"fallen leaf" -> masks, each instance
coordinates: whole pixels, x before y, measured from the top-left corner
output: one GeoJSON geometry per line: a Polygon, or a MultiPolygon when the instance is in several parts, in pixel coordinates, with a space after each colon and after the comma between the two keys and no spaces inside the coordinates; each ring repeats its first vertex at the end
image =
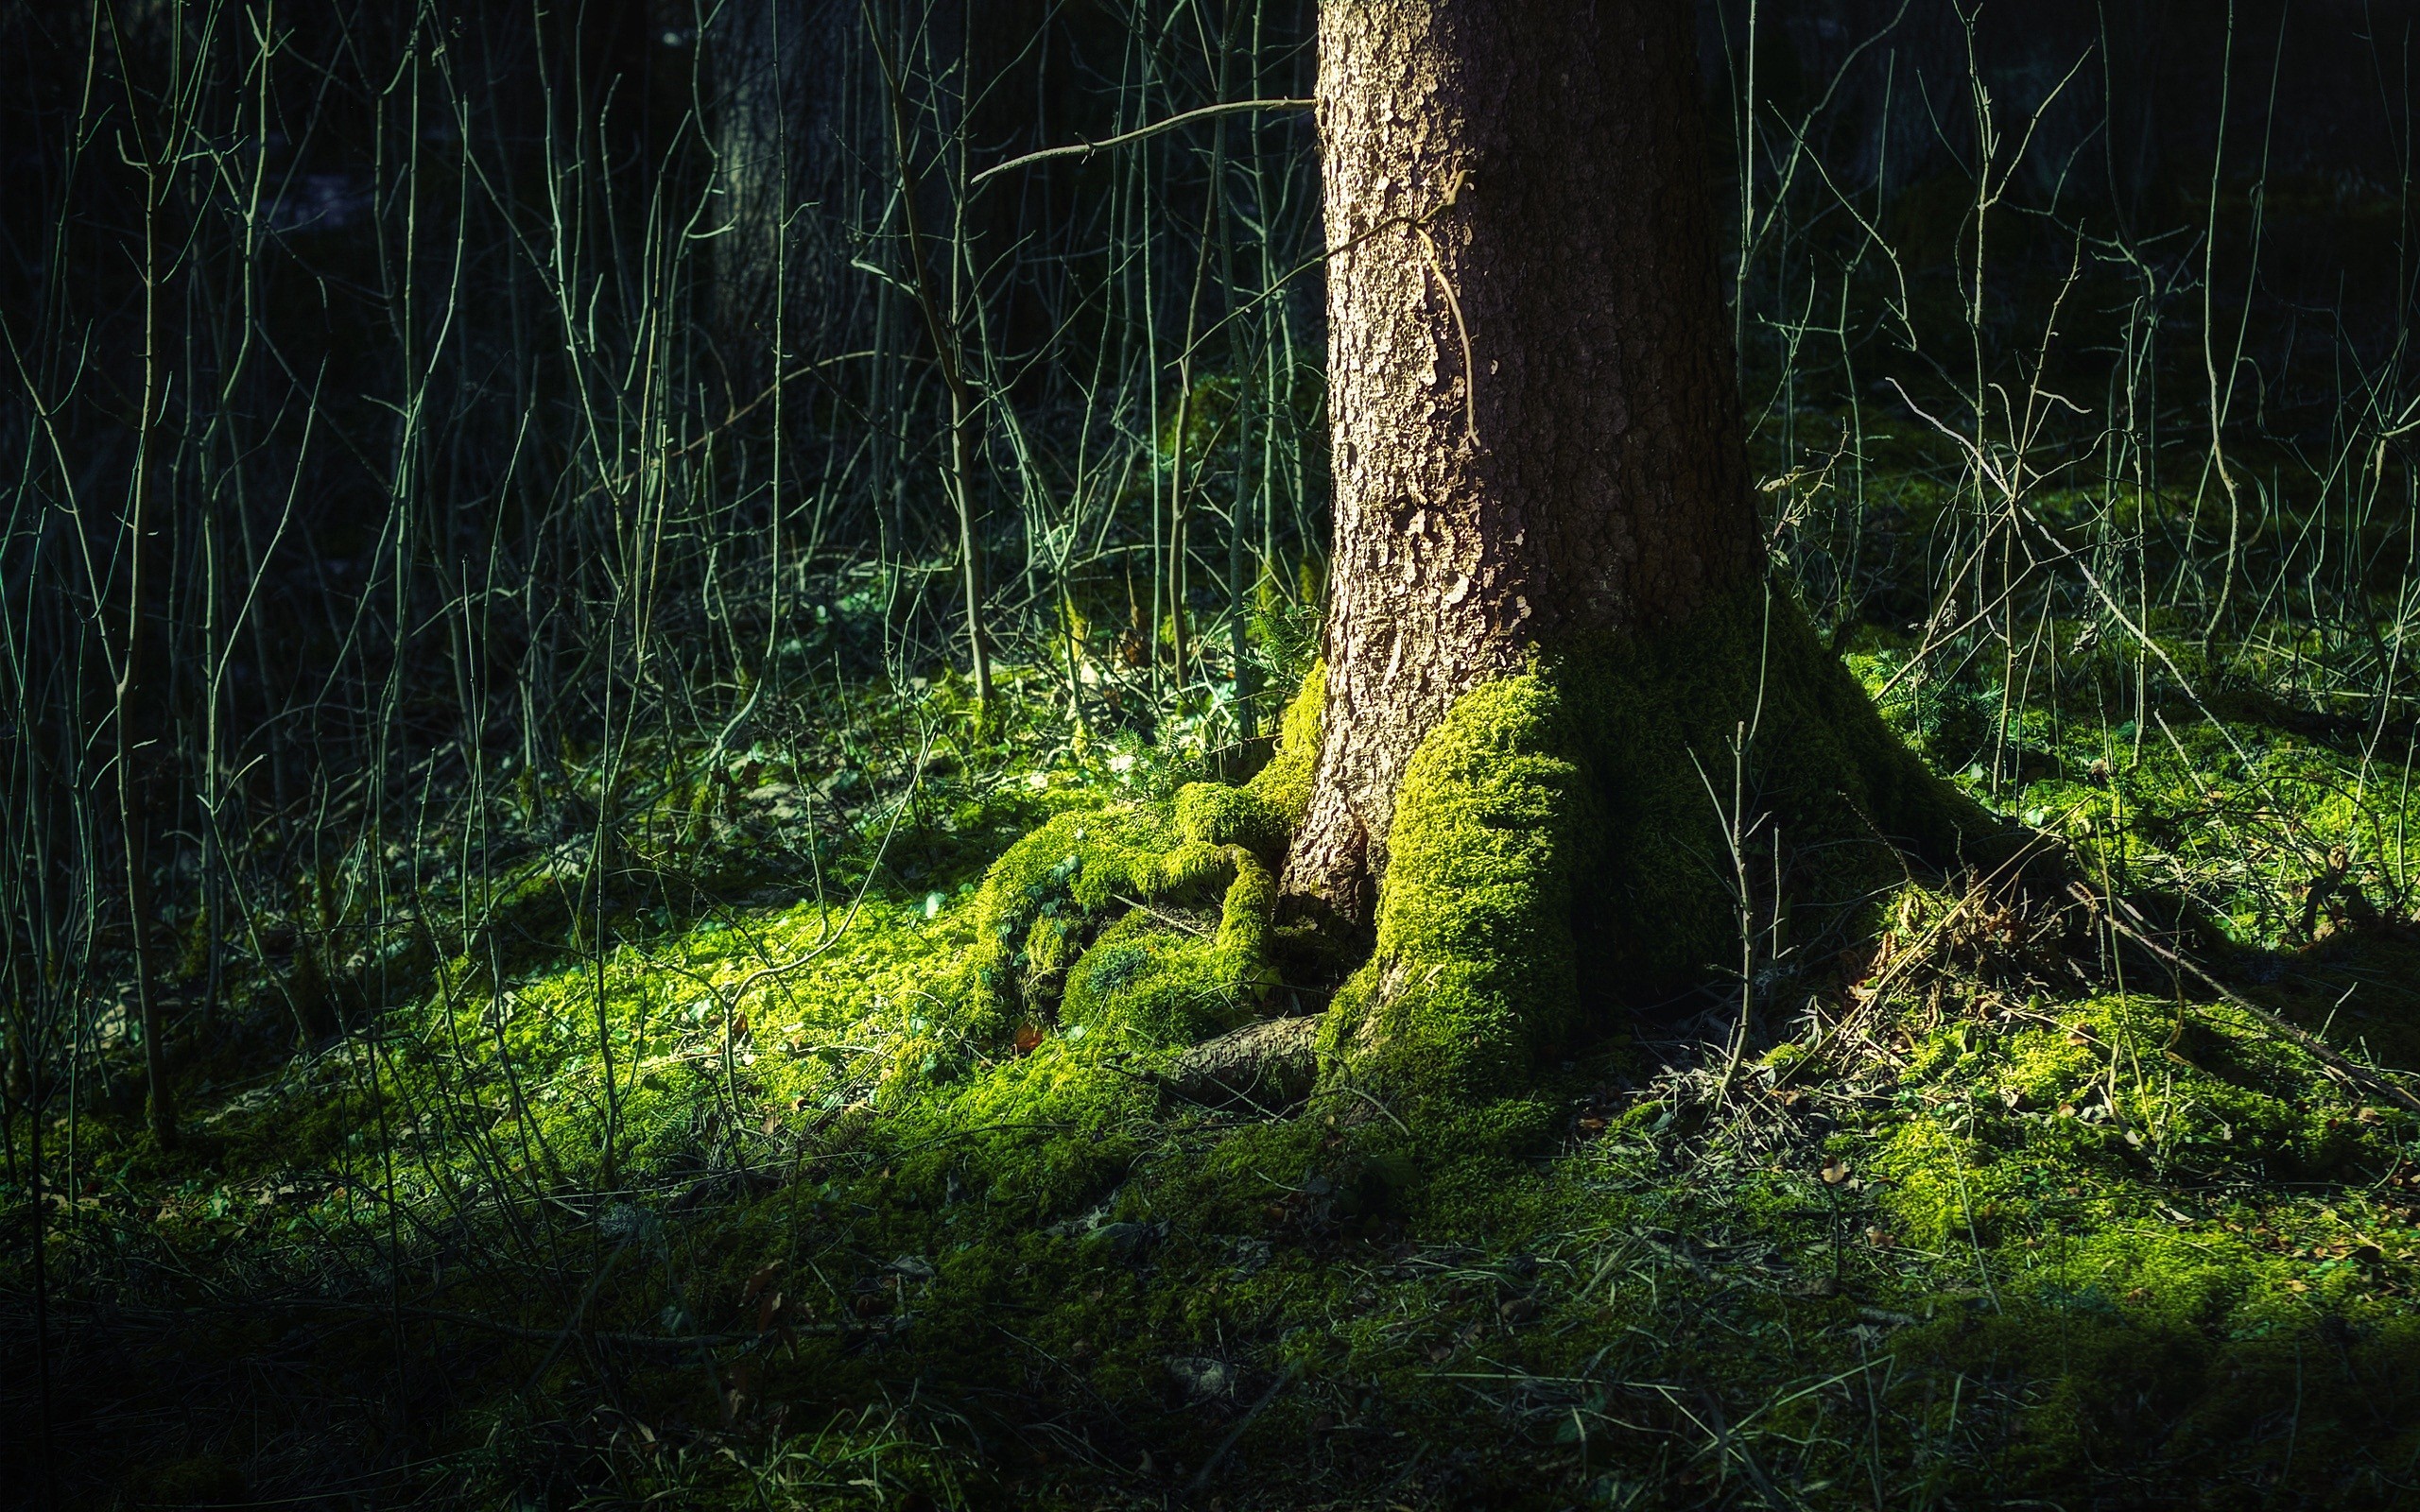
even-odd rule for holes
{"type": "Polygon", "coordinates": [[[1845,1160],[1835,1158],[1821,1169],[1820,1175],[1823,1181],[1829,1185],[1838,1185],[1847,1177],[1850,1173],[1850,1169],[1845,1160]]]}
{"type": "Polygon", "coordinates": [[[778,1259],[766,1264],[752,1274],[744,1283],[740,1301],[743,1306],[755,1300],[769,1281],[780,1272],[785,1263],[778,1259]]]}

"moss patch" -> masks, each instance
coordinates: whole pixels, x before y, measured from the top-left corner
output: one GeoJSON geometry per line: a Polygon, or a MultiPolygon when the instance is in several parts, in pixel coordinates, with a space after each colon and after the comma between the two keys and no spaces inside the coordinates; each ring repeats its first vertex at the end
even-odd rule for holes
{"type": "Polygon", "coordinates": [[[1573,743],[1563,701],[1547,678],[1533,674],[1489,683],[1462,696],[1407,767],[1391,834],[1391,867],[1378,902],[1376,953],[1339,994],[1322,1027],[1322,1050],[1334,1088],[1369,1100],[1401,1124],[1457,1121],[1519,1085],[1538,1049],[1567,1027],[1576,1008],[1572,888],[1584,869],[1575,850],[1592,839],[1581,768],[1567,754],[1573,743]]]}

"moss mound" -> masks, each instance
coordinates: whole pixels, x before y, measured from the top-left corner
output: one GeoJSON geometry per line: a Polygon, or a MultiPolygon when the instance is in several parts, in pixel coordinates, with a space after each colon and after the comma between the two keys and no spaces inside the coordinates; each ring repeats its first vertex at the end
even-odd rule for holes
{"type": "Polygon", "coordinates": [[[1201,781],[1182,787],[1171,801],[1061,815],[1011,848],[986,874],[975,907],[978,942],[970,961],[974,1011],[969,1032],[1009,1037],[1079,1026],[1101,1042],[1151,1050],[1189,1044],[1246,1020],[1266,1004],[1277,978],[1270,953],[1277,899],[1275,874],[1293,824],[1307,802],[1307,769],[1316,753],[1322,679],[1315,670],[1289,707],[1278,750],[1261,773],[1240,787],[1201,781]]]}

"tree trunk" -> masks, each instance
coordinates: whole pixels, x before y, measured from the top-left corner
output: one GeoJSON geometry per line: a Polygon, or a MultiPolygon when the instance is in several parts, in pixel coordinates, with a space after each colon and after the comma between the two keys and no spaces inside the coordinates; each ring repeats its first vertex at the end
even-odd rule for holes
{"type": "Polygon", "coordinates": [[[787,365],[822,345],[827,284],[838,269],[825,219],[838,189],[841,164],[836,144],[844,104],[846,50],[857,20],[856,8],[838,0],[755,0],[718,11],[704,36],[716,103],[712,115],[717,184],[728,229],[715,238],[710,318],[731,407],[759,406],[786,363],[774,361],[777,335],[787,365]]]}
{"type": "Polygon", "coordinates": [[[1320,35],[1335,533],[1330,602],[1316,747],[1280,753],[1310,768],[1282,879],[1289,912],[1331,938],[1370,938],[1371,958],[1339,991],[1319,1030],[1323,1078],[1349,1091],[1340,1117],[1386,1108],[1399,1128],[1484,1117],[1496,1136],[1546,1115],[1526,1094],[1535,1054],[1607,1005],[1642,1005],[1728,975],[1733,981],[1732,1064],[1748,1044],[1772,968],[1835,955],[1864,929],[1875,898],[1904,875],[1898,842],[1945,864],[1996,825],[1901,747],[1788,593],[1766,587],[1708,207],[1703,126],[1688,0],[1328,0],[1320,35]]]}
{"type": "Polygon", "coordinates": [[[1291,847],[1285,887],[1356,924],[1368,921],[1384,871],[1395,794],[1412,753],[1462,694],[1521,668],[1533,648],[1681,623],[1714,593],[1754,577],[1759,552],[1712,238],[1691,14],[1683,0],[1609,0],[1508,8],[1478,0],[1335,0],[1322,9],[1319,84],[1326,216],[1334,521],[1333,595],[1325,634],[1326,714],[1312,806],[1291,847]]]}
{"type": "MultiPolygon", "coordinates": [[[[1688,0],[1327,0],[1320,14],[1335,544],[1323,660],[1287,712],[1276,754],[1242,789],[1194,783],[1163,815],[1064,816],[1022,842],[992,870],[978,915],[980,999],[999,1029],[1056,1016],[1181,1042],[1281,1003],[1368,945],[1312,1030],[1324,1123],[1459,1149],[1531,1143],[1556,1115],[1532,1091],[1537,1054],[1601,1009],[1732,977],[1734,1065],[1773,966],[1833,958],[1872,922],[1873,902],[1906,875],[1896,842],[1943,859],[1996,827],[1903,748],[1791,598],[1767,588],[1713,247],[1688,0]],[[1216,938],[1170,934],[1146,971],[1130,914],[1071,965],[1068,957],[1113,902],[1204,894],[1226,887],[1216,938]]],[[[1176,1089],[1241,1088],[1303,1043],[1299,1026],[1218,1039],[1176,1065],[1176,1089]]]]}

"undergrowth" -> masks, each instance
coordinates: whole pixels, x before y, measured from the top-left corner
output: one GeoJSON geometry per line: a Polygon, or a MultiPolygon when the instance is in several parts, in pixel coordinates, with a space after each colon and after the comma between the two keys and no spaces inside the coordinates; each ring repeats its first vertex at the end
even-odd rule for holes
{"type": "MultiPolygon", "coordinates": [[[[1482,1078],[1519,1092],[1412,1146],[1334,1096],[1288,1107],[1193,1104],[1171,1090],[1184,1049],[1231,1026],[1323,1006],[1348,968],[1275,919],[1273,871],[1306,787],[1317,679],[1256,777],[1220,784],[1199,758],[1072,725],[1036,699],[978,722],[957,686],[827,692],[800,734],[650,752],[617,803],[633,837],[602,881],[565,845],[477,852],[466,827],[415,859],[454,868],[422,897],[490,903],[370,927],[299,909],[288,954],[263,955],[218,1040],[183,1058],[188,1140],[159,1151],[112,1086],[132,1074],[124,1031],[95,1056],[95,1091],[45,1134],[77,1176],[45,1214],[55,1472],[79,1502],[137,1507],[269,1500],[506,1505],[1347,1505],[2395,1504],[2420,1481],[2419,1191],[2411,1115],[2291,1041],[2280,1022],[2323,1034],[2364,1067],[2420,1058],[2399,775],[2258,682],[2255,654],[2163,642],[2169,664],[2131,723],[2122,652],[2060,622],[2062,655],[2025,688],[2014,739],[1985,749],[1991,668],[1910,677],[1906,640],[1869,627],[1845,650],[1894,731],[1989,806],[2065,841],[2089,903],[2016,905],[1978,880],[1909,869],[1869,901],[1862,929],[1792,932],[1767,892],[1737,1056],[1739,984],[1616,1005],[1482,1078]],[[289,1053],[306,959],[337,1022],[289,1053]],[[2113,917],[2176,954],[2138,950],[2113,917]]],[[[1445,850],[1388,942],[1533,918],[1513,857],[1445,850]]],[[[1481,743],[1464,755],[1515,788],[1553,763],[1481,743]]],[[[1515,1017],[1568,981],[1464,983],[1515,1017]]],[[[1553,714],[1518,680],[1494,689],[1496,721],[1553,714]]],[[[9,1385],[17,1422],[41,1410],[24,1370],[9,1385]]],[[[31,1293],[20,1231],[5,1282],[31,1293]]],[[[1503,848],[1544,842],[1482,814],[1503,848]]]]}

